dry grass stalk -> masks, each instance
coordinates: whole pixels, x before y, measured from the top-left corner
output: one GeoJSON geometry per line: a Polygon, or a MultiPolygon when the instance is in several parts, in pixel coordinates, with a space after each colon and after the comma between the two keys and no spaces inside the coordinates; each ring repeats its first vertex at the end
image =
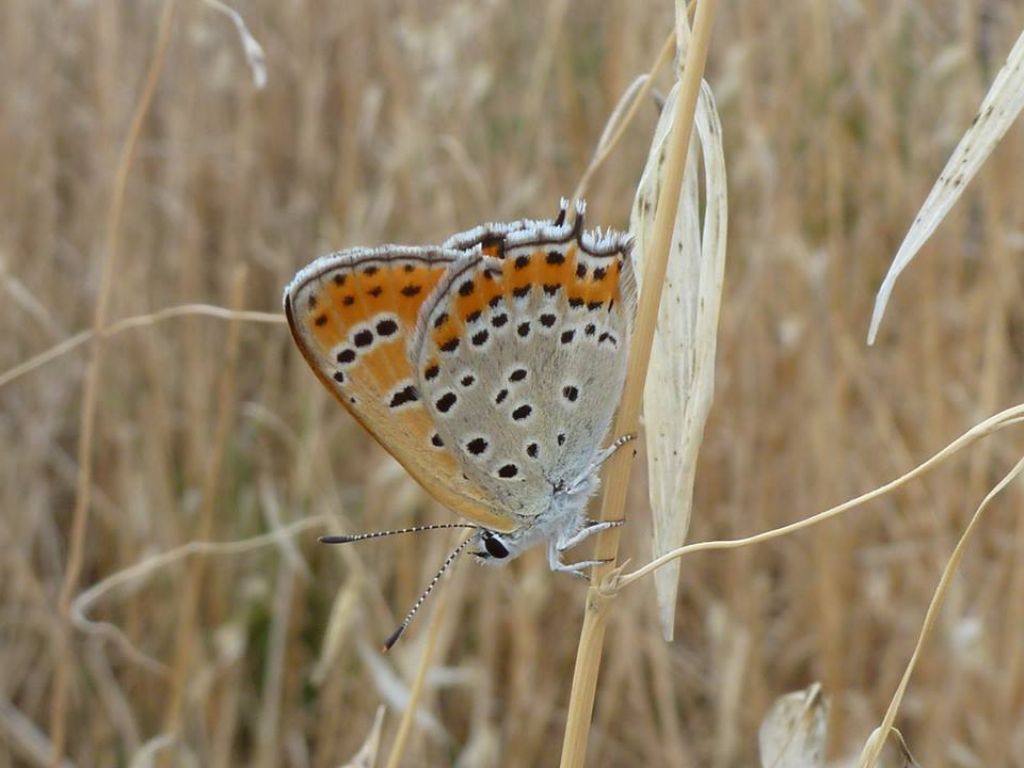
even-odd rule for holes
{"type": "Polygon", "coordinates": [[[570,199],[585,199],[592,178],[609,157],[621,139],[626,129],[633,121],[640,107],[645,104],[653,86],[655,76],[668,62],[675,47],[675,34],[671,33],[667,38],[655,61],[646,75],[636,80],[624,94],[605,127],[595,149],[594,154],[586,170],[581,177],[570,199]]]}
{"type": "Polygon", "coordinates": [[[434,612],[431,618],[427,636],[424,642],[416,672],[402,717],[388,756],[386,768],[399,768],[408,748],[415,718],[439,637],[443,626],[450,590],[443,590],[435,601],[434,612]]]}
{"type": "MultiPolygon", "coordinates": [[[[707,55],[717,0],[701,0],[697,6],[692,39],[687,51],[676,111],[673,134],[666,161],[665,180],[658,203],[650,252],[645,259],[644,286],[631,342],[627,378],[613,430],[616,435],[635,434],[639,427],[639,414],[669,251],[690,142],[694,113],[707,55]]],[[[582,765],[586,757],[587,743],[607,619],[611,601],[599,588],[600,581],[612,571],[617,556],[619,537],[618,528],[601,533],[595,545],[595,557],[609,561],[606,565],[595,568],[591,577],[594,585],[588,588],[583,626],[581,630],[565,729],[561,762],[563,768],[582,765]]],[[[623,519],[632,457],[632,452],[621,451],[609,461],[600,520],[623,519]]]]}
{"type": "Polygon", "coordinates": [[[122,215],[129,174],[143,126],[149,110],[165,58],[174,16],[175,0],[165,0],[157,30],[155,47],[145,82],[135,109],[114,175],[106,229],[107,238],[92,326],[93,336],[83,387],[78,442],[78,479],[64,577],[58,601],[60,620],[56,644],[56,671],[53,684],[50,728],[53,750],[50,764],[56,768],[63,761],[65,752],[67,699],[74,653],[71,632],[71,603],[78,586],[82,565],[92,486],[93,439],[102,365],[103,340],[102,333],[106,325],[118,262],[122,215]]]}
{"type": "MultiPolygon", "coordinates": [[[[110,323],[99,332],[100,336],[106,339],[131,329],[151,326],[169,319],[194,316],[212,317],[232,321],[278,324],[285,325],[285,319],[278,313],[251,311],[237,311],[216,305],[186,304],[167,308],[151,313],[126,318],[110,323]]],[[[0,387],[1,387],[70,352],[94,338],[98,334],[90,329],[78,333],[0,374],[0,387]]]]}
{"type": "MultiPolygon", "coordinates": [[[[217,416],[206,462],[198,527],[194,537],[201,541],[211,540],[213,533],[224,459],[234,421],[237,396],[237,379],[242,322],[235,318],[230,322],[224,348],[223,363],[217,394],[217,416]]],[[[204,583],[205,570],[201,560],[188,574],[179,606],[175,659],[173,667],[171,694],[168,699],[165,714],[165,730],[175,734],[181,727],[182,709],[192,663],[193,647],[198,640],[195,636],[196,614],[201,593],[210,586],[204,583]]],[[[243,266],[235,269],[229,296],[230,309],[236,313],[240,311],[246,296],[246,271],[243,266]]]]}

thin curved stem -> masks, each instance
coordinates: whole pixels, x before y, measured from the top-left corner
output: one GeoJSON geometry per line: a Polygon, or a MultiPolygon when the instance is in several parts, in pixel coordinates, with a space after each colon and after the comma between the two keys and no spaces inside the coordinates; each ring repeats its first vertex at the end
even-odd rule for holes
{"type": "Polygon", "coordinates": [[[632,572],[618,577],[612,576],[602,589],[608,592],[616,592],[652,573],[669,562],[691,553],[701,551],[734,549],[778,538],[828,520],[867,502],[884,495],[931,470],[967,446],[992,433],[1024,421],[1024,403],[997,413],[969,430],[914,469],[886,484],[817,514],[782,527],[737,539],[702,542],[686,545],[667,553],[632,572]]]}

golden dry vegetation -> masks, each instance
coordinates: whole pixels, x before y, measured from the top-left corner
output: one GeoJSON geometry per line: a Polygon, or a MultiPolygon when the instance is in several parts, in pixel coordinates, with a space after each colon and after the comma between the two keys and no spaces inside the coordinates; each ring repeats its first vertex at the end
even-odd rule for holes
{"type": "MultiPolygon", "coordinates": [[[[388,706],[381,751],[387,756],[425,643],[435,625],[434,659],[402,765],[543,766],[558,762],[585,585],[549,572],[539,551],[502,570],[460,564],[392,654],[377,651],[454,542],[448,534],[425,534],[330,549],[316,535],[451,520],[372,442],[311,376],[279,316],[280,292],[295,270],[322,252],[359,244],[434,242],[483,220],[550,216],[584,171],[607,116],[631,79],[649,68],[673,23],[669,2],[237,2],[266,55],[268,87],[255,89],[231,20],[197,0],[177,0],[165,56],[118,204],[119,162],[157,45],[163,2],[7,0],[0,9],[0,324],[0,375],[93,325],[97,305],[108,303],[103,325],[195,302],[276,314],[231,320],[193,313],[161,318],[74,348],[0,386],[0,766],[48,764],[55,739],[76,766],[126,765],[160,749],[179,765],[338,766],[362,745],[379,704],[388,706]],[[152,566],[91,601],[65,635],[71,597],[139,562],[152,566]],[[82,498],[81,444],[92,458],[79,570],[73,561],[75,500],[82,498]],[[277,530],[266,542],[154,561],[191,541],[238,541],[277,530]],[[94,398],[94,425],[81,411],[94,398]]],[[[919,260],[900,282],[876,347],[863,344],[874,293],[903,234],[1024,22],[1014,2],[809,2],[721,4],[707,69],[724,125],[730,196],[729,260],[720,323],[716,398],[700,460],[691,540],[738,537],[797,520],[898,477],[992,412],[1022,401],[1023,144],[1015,128],[919,260]]],[[[832,698],[831,751],[854,755],[884,710],[908,659],[939,574],[974,507],[1016,460],[1020,439],[1011,430],[985,440],[894,495],[800,534],[739,550],[684,559],[675,644],[662,643],[652,592],[640,584],[619,596],[608,632],[588,754],[592,766],[756,766],[759,722],[776,696],[820,679],[832,698]]],[[[1018,483],[996,501],[972,542],[896,722],[927,768],[1024,765],[1024,496],[1018,483]]],[[[624,227],[658,110],[648,103],[590,187],[590,222],[624,227]]],[[[637,565],[650,557],[641,456],[621,552],[637,565]]]]}

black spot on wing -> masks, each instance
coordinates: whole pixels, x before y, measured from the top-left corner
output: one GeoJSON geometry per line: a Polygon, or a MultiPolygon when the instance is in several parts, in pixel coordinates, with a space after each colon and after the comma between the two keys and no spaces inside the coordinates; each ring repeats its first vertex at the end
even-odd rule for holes
{"type": "Polygon", "coordinates": [[[434,403],[436,408],[440,413],[445,414],[449,413],[453,407],[457,404],[458,399],[455,393],[449,391],[438,398],[434,403]]]}
{"type": "Polygon", "coordinates": [[[534,410],[530,404],[522,404],[514,409],[511,414],[513,421],[523,421],[529,418],[534,410]]]}
{"type": "Polygon", "coordinates": [[[397,408],[412,402],[419,401],[418,393],[415,387],[410,384],[394,393],[389,403],[389,407],[393,408],[397,408]]]}

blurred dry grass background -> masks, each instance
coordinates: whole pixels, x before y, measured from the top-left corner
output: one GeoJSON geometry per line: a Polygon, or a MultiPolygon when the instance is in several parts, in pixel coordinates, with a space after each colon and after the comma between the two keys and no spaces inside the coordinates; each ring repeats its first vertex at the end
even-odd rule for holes
{"type": "MultiPolygon", "coordinates": [[[[994,411],[1023,400],[1020,248],[1024,245],[1024,144],[1014,128],[974,187],[898,287],[877,347],[863,346],[873,294],[905,230],[1024,22],[1024,11],[1010,2],[807,1],[798,4],[723,2],[707,70],[724,123],[730,192],[730,257],[722,312],[717,393],[701,459],[691,540],[740,536],[795,520],[894,478],[994,411]]],[[[254,90],[231,22],[201,3],[180,0],[167,59],[130,176],[111,320],[192,301],[228,306],[237,268],[247,267],[242,307],[274,312],[291,273],[320,253],[357,244],[434,242],[483,220],[549,215],[576,183],[618,94],[651,63],[673,23],[670,3],[587,2],[240,2],[236,5],[267,52],[268,88],[254,90]]],[[[590,747],[593,766],[754,766],[757,727],[774,697],[820,678],[835,701],[831,730],[836,754],[854,752],[886,705],[911,650],[932,589],[969,513],[1018,456],[1009,432],[984,443],[898,495],[813,530],[763,546],[684,560],[676,644],[661,642],[652,593],[641,586],[622,594],[609,631],[590,747]]],[[[314,529],[249,553],[190,558],[98,603],[91,618],[115,623],[138,649],[174,669],[178,647],[190,648],[191,662],[165,674],[141,667],[112,642],[75,632],[67,754],[79,766],[125,765],[170,723],[181,721],[178,761],[190,753],[200,765],[339,765],[362,743],[379,703],[401,704],[438,600],[386,659],[375,651],[436,568],[452,540],[426,534],[337,549],[319,546],[314,529]],[[195,625],[181,619],[181,598],[191,577],[200,585],[195,625]]],[[[201,536],[200,509],[211,501],[207,469],[220,456],[211,540],[251,537],[308,516],[331,516],[330,531],[355,531],[450,519],[346,415],[311,376],[283,325],[242,323],[236,377],[226,379],[230,324],[192,316],[121,334],[106,341],[93,452],[96,467],[81,587],[201,536]],[[220,441],[215,426],[226,403],[229,429],[220,441]]],[[[92,324],[115,164],[152,52],[160,3],[7,0],[0,9],[0,325],[0,373],[92,324]]],[[[427,694],[405,765],[546,766],[557,762],[584,590],[531,553],[504,571],[462,564],[443,587],[445,610],[427,694]]],[[[75,489],[77,432],[86,354],[83,347],[0,388],[0,766],[35,764],[29,746],[48,732],[58,615],[75,489]]],[[[898,725],[926,767],[1024,765],[1024,520],[1020,485],[998,500],[963,564],[940,628],[914,676],[898,725]]],[[[590,188],[590,221],[623,227],[657,114],[650,104],[590,188]]],[[[635,499],[621,552],[638,564],[650,556],[641,472],[635,472],[635,499]]],[[[385,753],[396,731],[394,714],[384,726],[385,753]]]]}

